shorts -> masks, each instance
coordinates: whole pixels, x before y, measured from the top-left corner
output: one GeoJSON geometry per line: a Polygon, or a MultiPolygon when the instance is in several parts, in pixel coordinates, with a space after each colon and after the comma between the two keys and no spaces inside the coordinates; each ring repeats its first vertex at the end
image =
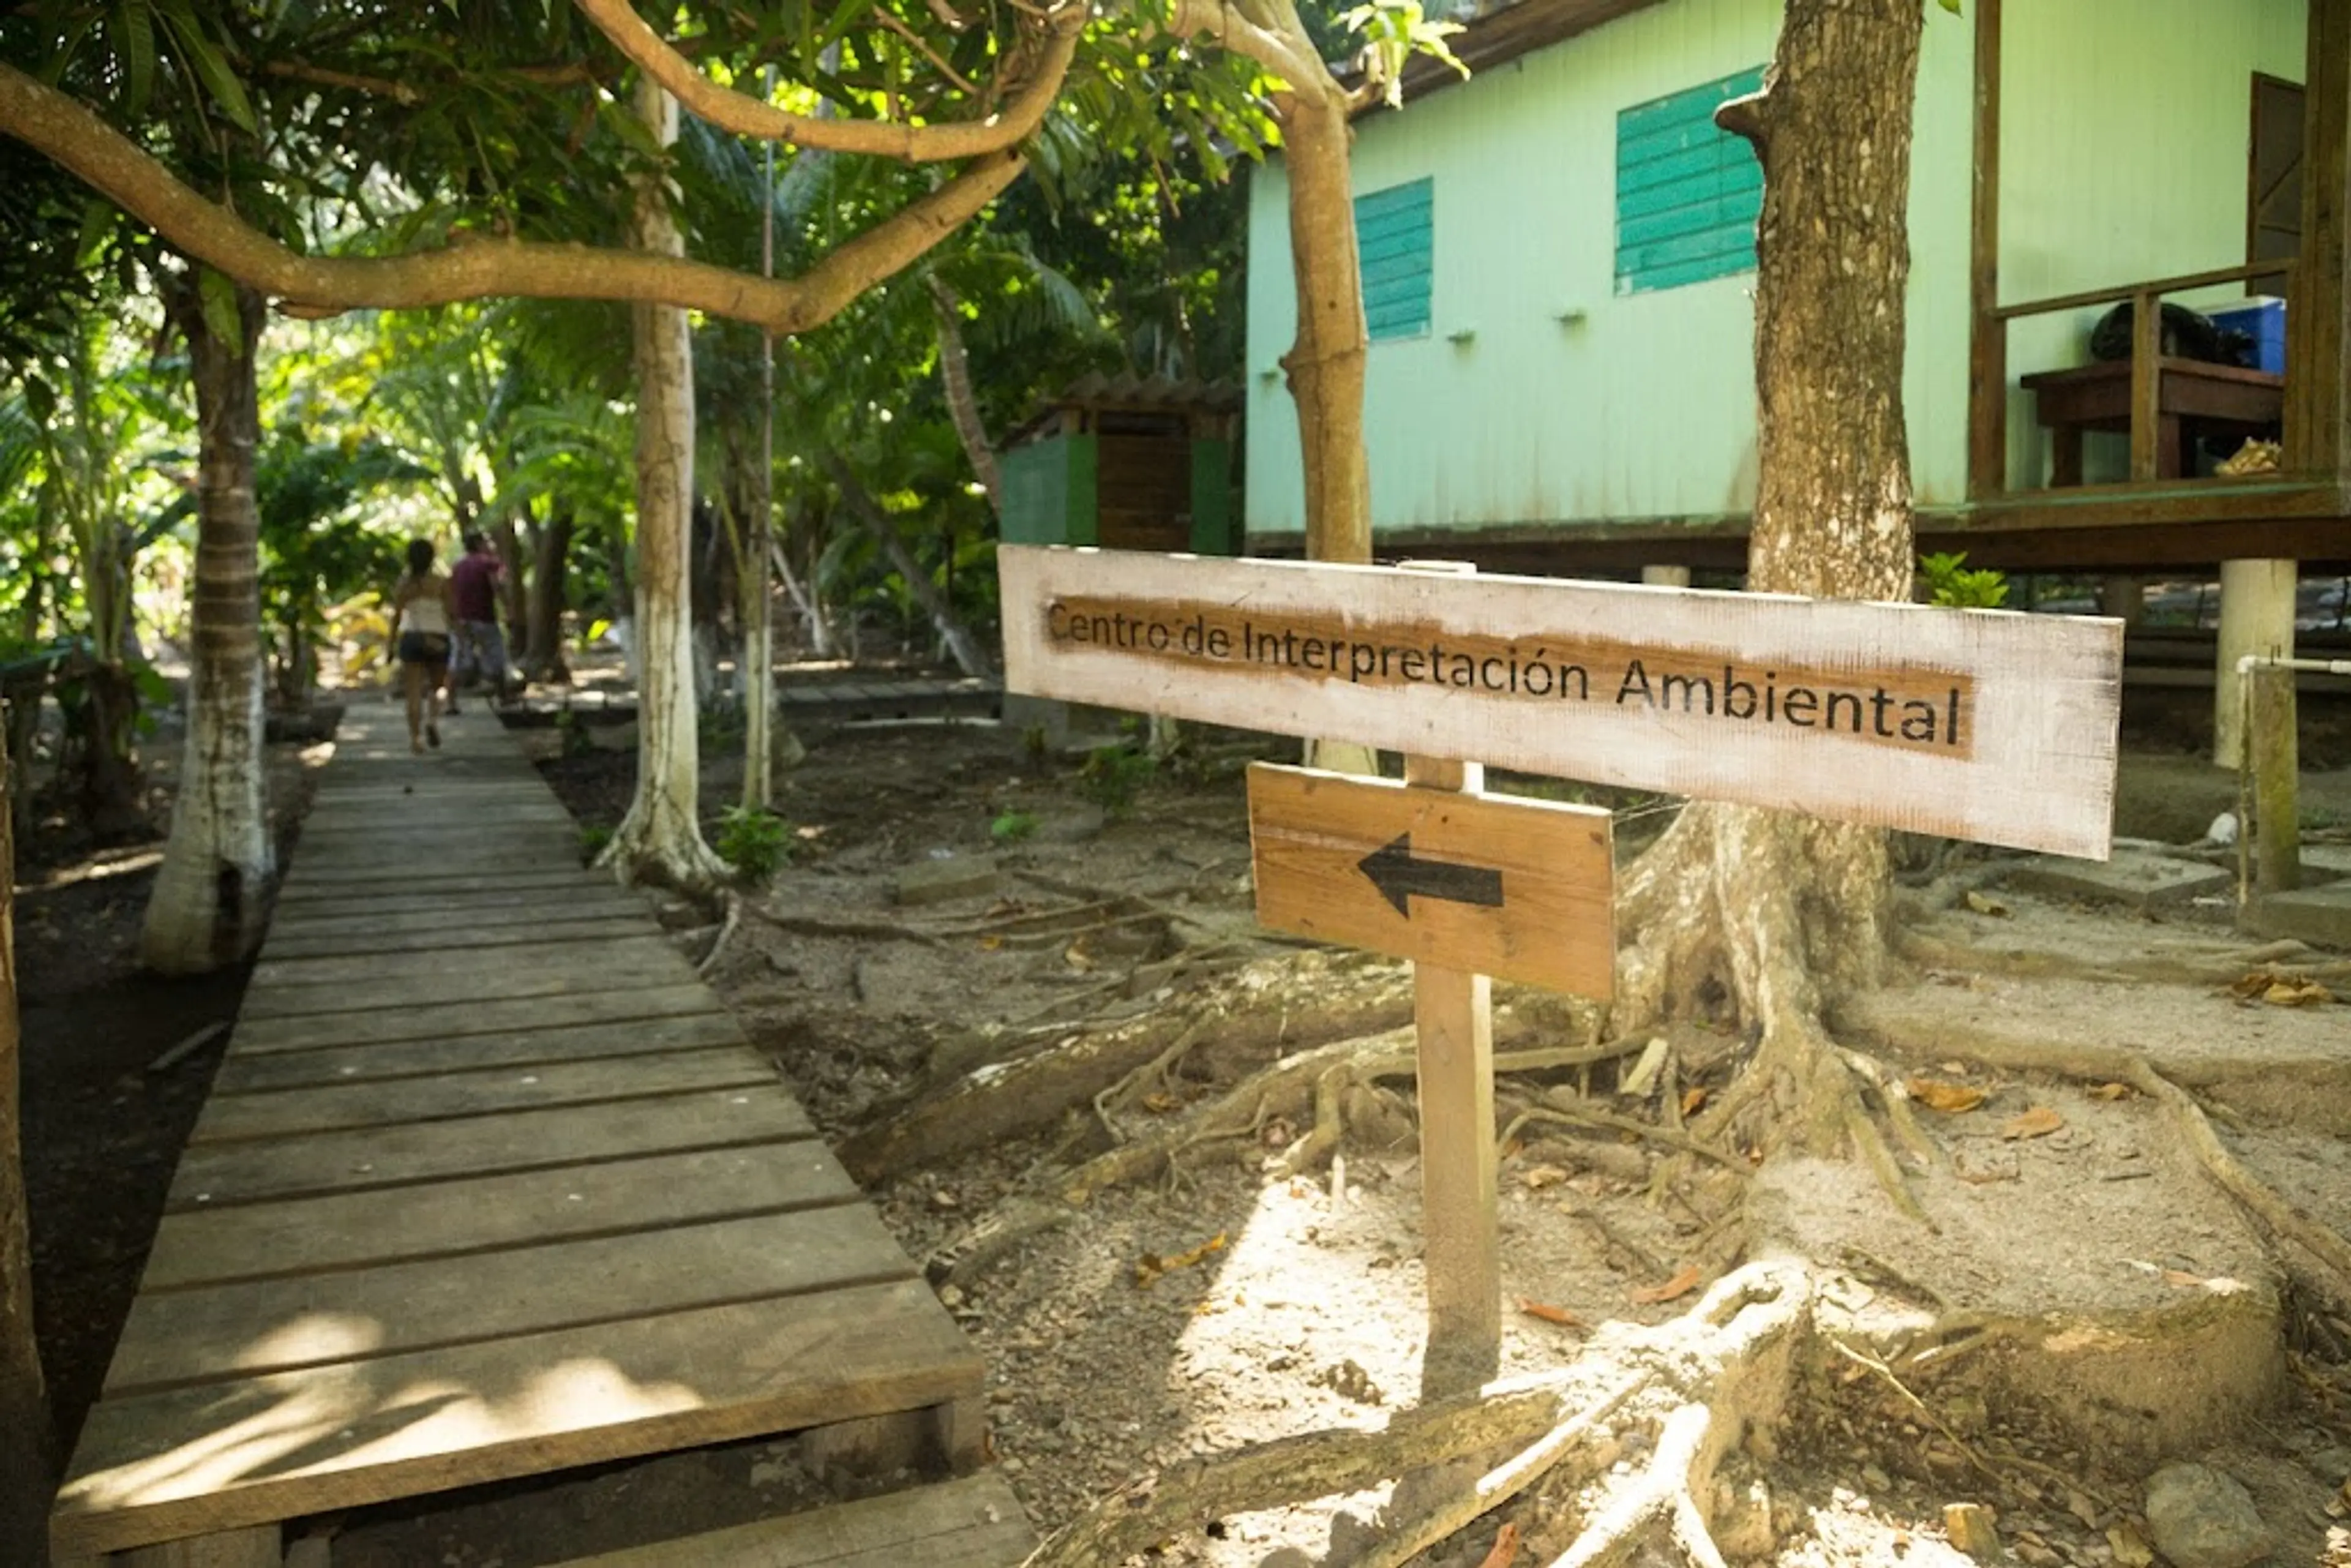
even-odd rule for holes
{"type": "Polygon", "coordinates": [[[503,633],[495,621],[465,620],[457,627],[453,672],[461,681],[472,673],[486,676],[493,685],[503,688],[507,679],[507,655],[503,633]]]}
{"type": "Polygon", "coordinates": [[[451,640],[446,634],[413,632],[404,632],[399,638],[397,652],[399,661],[405,664],[446,665],[450,656],[451,640]]]}

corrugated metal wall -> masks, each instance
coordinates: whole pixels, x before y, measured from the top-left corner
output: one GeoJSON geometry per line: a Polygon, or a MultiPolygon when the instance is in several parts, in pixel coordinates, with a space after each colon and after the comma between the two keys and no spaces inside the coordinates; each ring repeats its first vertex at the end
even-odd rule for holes
{"type": "MultiPolygon", "coordinates": [[[[1359,193],[1430,178],[1436,214],[1430,334],[1374,345],[1367,413],[1376,526],[1388,529],[1743,514],[1754,486],[1751,273],[1620,296],[1616,293],[1615,154],[1618,112],[1755,67],[1770,57],[1779,18],[1777,0],[1672,0],[1358,126],[1354,174],[1359,193]]],[[[2007,0],[2002,287],[2010,300],[2241,260],[2251,72],[2301,78],[2301,0],[2007,0]]],[[[1922,503],[1957,501],[1964,492],[1972,24],[1929,5],[1915,134],[1907,403],[1917,488],[1922,503]]],[[[1248,526],[1254,533],[1302,528],[1294,409],[1275,368],[1295,330],[1282,171],[1270,165],[1254,179],[1250,235],[1248,526]]],[[[2011,371],[2074,361],[2084,323],[2017,330],[2011,371]]],[[[2021,403],[2013,439],[2020,466],[2034,442],[2021,403]]]]}

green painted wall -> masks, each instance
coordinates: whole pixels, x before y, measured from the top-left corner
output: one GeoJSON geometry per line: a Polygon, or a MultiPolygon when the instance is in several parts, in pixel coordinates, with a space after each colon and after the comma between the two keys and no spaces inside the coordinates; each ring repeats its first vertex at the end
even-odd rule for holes
{"type": "Polygon", "coordinates": [[[1190,488],[1192,517],[1190,549],[1194,553],[1224,556],[1239,554],[1241,542],[1235,516],[1231,444],[1224,440],[1195,439],[1191,445],[1190,488]]]}
{"type": "Polygon", "coordinates": [[[1000,526],[1001,538],[1011,543],[1091,545],[1097,543],[1097,444],[1091,434],[1056,434],[1013,448],[1004,455],[999,466],[1004,505],[1000,526]]]}
{"type": "MultiPolygon", "coordinates": [[[[1751,273],[1619,296],[1615,291],[1615,146],[1618,112],[1752,68],[1770,57],[1780,16],[1776,0],[1670,0],[1358,125],[1353,172],[1359,194],[1427,177],[1434,184],[1433,328],[1426,337],[1374,344],[1366,413],[1376,527],[1381,529],[1743,515],[1755,486],[1751,273]]],[[[2007,0],[2001,284],[2011,300],[2241,261],[2251,73],[2301,78],[2302,0],[2007,0]]],[[[1972,24],[1928,5],[1913,156],[1909,346],[1904,389],[1921,503],[1952,503],[1964,495],[1972,24]]],[[[1246,521],[1251,532],[1298,531],[1303,514],[1294,410],[1276,367],[1295,332],[1283,172],[1276,162],[1252,181],[1246,521]]],[[[2091,311],[2079,319],[2016,330],[2011,373],[2081,361],[2091,311]]],[[[2018,472],[2039,443],[2019,398],[2011,424],[2018,472]]]]}

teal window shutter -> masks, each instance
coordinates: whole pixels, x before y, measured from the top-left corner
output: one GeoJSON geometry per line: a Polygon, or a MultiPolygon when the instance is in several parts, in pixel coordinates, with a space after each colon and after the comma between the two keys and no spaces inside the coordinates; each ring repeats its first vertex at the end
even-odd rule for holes
{"type": "Polygon", "coordinates": [[[1433,258],[1433,179],[1425,178],[1360,195],[1353,204],[1364,300],[1369,338],[1374,341],[1426,335],[1430,329],[1433,258]]]}
{"type": "Polygon", "coordinates": [[[1762,179],[1761,166],[1745,140],[1719,130],[1711,118],[1720,104],[1760,89],[1764,68],[1757,68],[1622,110],[1617,117],[1615,290],[1619,295],[1672,287],[1750,270],[1756,266],[1755,226],[1761,204],[1762,179]]]}

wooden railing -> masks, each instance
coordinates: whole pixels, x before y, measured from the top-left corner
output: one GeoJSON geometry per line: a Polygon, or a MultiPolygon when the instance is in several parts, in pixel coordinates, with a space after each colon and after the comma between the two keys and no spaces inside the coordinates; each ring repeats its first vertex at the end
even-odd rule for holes
{"type": "MultiPolygon", "coordinates": [[[[2130,479],[2147,482],[2158,478],[2161,329],[2160,302],[2163,296],[2262,277],[2284,276],[2290,287],[2296,261],[2285,256],[2139,283],[2084,291],[1992,308],[1989,313],[1999,382],[1997,404],[1987,396],[1978,405],[1977,418],[1987,418],[1994,406],[2000,411],[1996,430],[2004,474],[2006,440],[2006,329],[2017,319],[2129,301],[2134,305],[2129,410],[2130,479]]],[[[2004,482],[1992,488],[2007,490],[2004,482]]]]}

